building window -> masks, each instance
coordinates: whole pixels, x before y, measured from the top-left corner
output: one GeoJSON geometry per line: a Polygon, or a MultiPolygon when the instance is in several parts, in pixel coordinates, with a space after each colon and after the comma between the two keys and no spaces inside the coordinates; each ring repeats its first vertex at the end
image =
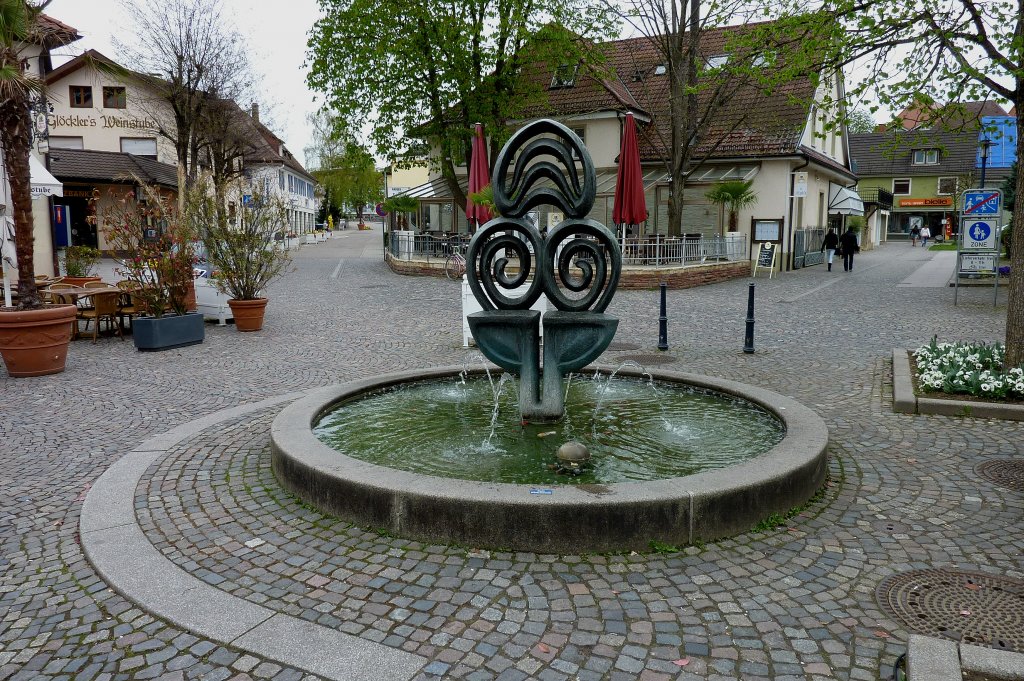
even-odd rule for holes
{"type": "Polygon", "coordinates": [[[707,68],[712,69],[716,69],[721,67],[725,65],[728,61],[729,55],[725,54],[723,55],[715,55],[708,58],[706,62],[707,68]]]}
{"type": "Polygon", "coordinates": [[[657,64],[654,68],[654,75],[665,75],[667,72],[667,68],[666,64],[657,64]]]}
{"type": "Polygon", "coordinates": [[[561,64],[555,71],[553,75],[550,87],[552,89],[574,87],[578,70],[578,64],[561,64]]]}
{"type": "Polygon", "coordinates": [[[121,152],[157,159],[157,142],[155,138],[120,138],[120,144],[121,152]]]}
{"type": "Polygon", "coordinates": [[[71,149],[80,150],[84,149],[84,142],[83,137],[65,136],[56,136],[52,135],[48,138],[50,149],[71,149]]]}
{"type": "Polygon", "coordinates": [[[938,179],[937,194],[944,195],[951,195],[956,193],[957,185],[957,177],[940,177],[938,179]]]}
{"type": "Polygon", "coordinates": [[[911,179],[907,178],[903,178],[899,179],[894,179],[892,193],[895,195],[909,195],[911,191],[911,179]]]}
{"type": "Polygon", "coordinates": [[[103,92],[104,108],[121,109],[126,108],[126,88],[122,86],[103,86],[103,92]]]}
{"type": "Polygon", "coordinates": [[[91,86],[79,86],[73,85],[69,87],[70,95],[69,99],[71,108],[92,108],[93,104],[92,94],[92,90],[91,86]]]}
{"type": "Polygon", "coordinates": [[[279,187],[282,192],[285,188],[285,174],[283,171],[279,171],[279,187]]]}
{"type": "Polygon", "coordinates": [[[921,150],[914,150],[913,155],[913,165],[933,165],[939,163],[939,153],[937,149],[923,149],[921,150]]]}

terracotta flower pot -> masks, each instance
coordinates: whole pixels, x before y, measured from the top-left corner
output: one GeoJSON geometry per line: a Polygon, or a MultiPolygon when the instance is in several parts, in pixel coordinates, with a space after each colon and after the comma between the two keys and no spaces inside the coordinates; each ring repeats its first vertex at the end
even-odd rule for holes
{"type": "Polygon", "coordinates": [[[257,331],[262,328],[266,306],[268,301],[266,298],[251,300],[243,300],[229,299],[228,304],[231,309],[236,328],[240,331],[257,331]]]}
{"type": "Polygon", "coordinates": [[[67,352],[76,315],[76,307],[72,305],[47,305],[40,309],[20,311],[10,308],[0,308],[0,351],[10,377],[27,377],[47,375],[62,372],[65,368],[67,352]]]}

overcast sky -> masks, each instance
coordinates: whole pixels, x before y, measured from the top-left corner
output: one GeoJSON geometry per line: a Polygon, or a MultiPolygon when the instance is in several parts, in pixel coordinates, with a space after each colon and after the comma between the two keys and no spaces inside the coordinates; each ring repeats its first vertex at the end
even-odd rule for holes
{"type": "MultiPolygon", "coordinates": [[[[265,86],[260,98],[261,111],[266,111],[269,124],[298,158],[303,159],[303,149],[309,142],[307,115],[318,108],[314,94],[306,87],[304,61],[308,33],[319,14],[316,0],[288,0],[284,4],[265,0],[222,0],[225,13],[250,46],[250,60],[265,86]]],[[[60,55],[75,56],[88,49],[95,49],[116,61],[121,57],[111,44],[113,36],[124,43],[134,42],[129,32],[133,23],[126,14],[121,0],[53,0],[46,10],[47,14],[77,29],[84,38],[59,51],[60,55]]],[[[55,59],[55,66],[63,63],[67,58],[55,59]]],[[[239,102],[240,106],[247,107],[249,102],[239,102]]]]}

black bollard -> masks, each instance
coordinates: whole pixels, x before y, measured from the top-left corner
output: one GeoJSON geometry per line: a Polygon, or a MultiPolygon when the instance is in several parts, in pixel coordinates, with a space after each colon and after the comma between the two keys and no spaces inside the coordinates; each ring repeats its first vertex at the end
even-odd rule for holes
{"type": "Polygon", "coordinates": [[[667,284],[663,282],[660,285],[660,306],[659,329],[659,338],[658,349],[662,351],[668,350],[667,329],[667,311],[666,307],[667,295],[667,284]]]}
{"type": "Polygon", "coordinates": [[[749,286],[746,325],[745,340],[743,352],[749,354],[754,353],[754,298],[755,284],[751,283],[749,286]]]}

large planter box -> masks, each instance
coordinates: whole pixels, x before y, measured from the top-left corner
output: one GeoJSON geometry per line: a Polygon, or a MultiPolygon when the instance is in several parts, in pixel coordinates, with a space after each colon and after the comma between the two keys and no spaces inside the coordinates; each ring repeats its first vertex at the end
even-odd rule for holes
{"type": "Polygon", "coordinates": [[[159,318],[149,317],[140,317],[132,321],[133,337],[136,348],[140,351],[162,351],[202,343],[205,337],[204,315],[198,313],[189,313],[181,316],[171,315],[159,318]]]}

